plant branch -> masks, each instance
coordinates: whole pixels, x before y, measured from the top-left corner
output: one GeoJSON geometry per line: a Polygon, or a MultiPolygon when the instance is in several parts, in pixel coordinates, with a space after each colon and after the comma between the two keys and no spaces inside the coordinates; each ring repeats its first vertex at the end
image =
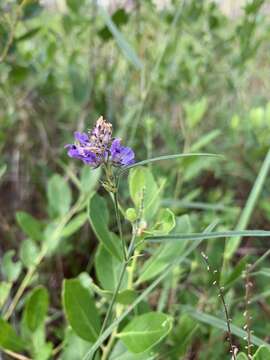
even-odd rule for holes
{"type": "Polygon", "coordinates": [[[4,47],[4,48],[0,57],[0,63],[4,61],[12,44],[15,34],[15,32],[23,7],[27,4],[28,0],[22,0],[21,4],[17,7],[15,14],[15,18],[10,31],[6,44],[4,47]]]}
{"type": "Polygon", "coordinates": [[[25,356],[10,350],[4,349],[2,349],[2,351],[11,357],[18,360],[33,360],[30,358],[25,356]]]}
{"type": "Polygon", "coordinates": [[[223,292],[224,288],[220,287],[218,283],[219,280],[217,275],[219,271],[215,270],[212,271],[210,264],[208,260],[208,256],[202,252],[201,254],[203,258],[206,263],[208,271],[213,273],[214,277],[213,285],[217,288],[218,294],[220,298],[221,299],[225,314],[227,327],[228,333],[228,339],[230,346],[230,351],[233,360],[236,360],[236,355],[237,349],[235,345],[233,344],[231,326],[231,318],[230,320],[228,309],[225,301],[224,294],[223,292]]]}

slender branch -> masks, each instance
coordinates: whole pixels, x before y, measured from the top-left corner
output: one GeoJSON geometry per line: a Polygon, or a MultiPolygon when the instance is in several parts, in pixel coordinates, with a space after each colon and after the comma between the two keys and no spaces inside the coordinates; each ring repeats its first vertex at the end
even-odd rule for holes
{"type": "Polygon", "coordinates": [[[4,349],[2,349],[2,351],[11,357],[18,360],[33,360],[30,358],[25,356],[10,350],[4,349]]]}
{"type": "Polygon", "coordinates": [[[249,272],[249,275],[262,261],[270,255],[270,249],[268,249],[253,265],[249,266],[250,267],[246,270],[249,272]]]}
{"type": "Polygon", "coordinates": [[[249,360],[253,358],[252,353],[252,347],[253,345],[251,339],[251,322],[252,318],[249,311],[250,299],[250,289],[251,289],[253,285],[250,278],[250,271],[251,265],[247,264],[245,274],[244,272],[245,280],[245,308],[244,315],[246,322],[245,326],[244,324],[244,329],[247,333],[247,338],[246,336],[247,344],[246,348],[248,353],[248,358],[249,360]]]}
{"type": "Polygon", "coordinates": [[[233,345],[232,335],[231,328],[231,318],[230,320],[228,309],[225,301],[224,294],[223,292],[224,288],[219,286],[218,283],[219,279],[218,278],[218,271],[216,270],[212,271],[210,264],[208,260],[208,256],[202,252],[201,253],[201,254],[203,258],[206,263],[208,271],[213,273],[214,277],[213,285],[217,288],[218,294],[221,299],[223,306],[225,314],[227,327],[228,333],[228,339],[230,346],[230,352],[232,355],[232,360],[236,360],[236,357],[237,349],[235,345],[233,345]]]}
{"type": "Polygon", "coordinates": [[[0,57],[0,63],[4,61],[12,44],[15,34],[15,32],[17,25],[22,10],[25,5],[27,4],[28,0],[22,0],[21,4],[17,7],[15,14],[15,18],[13,23],[9,34],[8,39],[0,57]]]}
{"type": "Polygon", "coordinates": [[[25,276],[16,293],[5,314],[4,315],[4,319],[7,320],[9,319],[16,307],[18,303],[26,288],[29,284],[31,281],[32,277],[35,272],[37,267],[43,259],[46,254],[48,248],[44,246],[37,259],[36,260],[35,264],[29,268],[25,276]]]}

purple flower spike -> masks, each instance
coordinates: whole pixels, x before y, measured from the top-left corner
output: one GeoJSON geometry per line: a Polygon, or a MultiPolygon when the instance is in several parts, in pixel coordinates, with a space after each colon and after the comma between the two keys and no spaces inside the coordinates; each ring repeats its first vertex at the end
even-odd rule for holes
{"type": "Polygon", "coordinates": [[[112,144],[110,150],[112,163],[116,166],[127,166],[133,164],[135,161],[135,155],[132,149],[128,147],[125,147],[121,145],[121,139],[117,138],[112,142],[112,144]]]}
{"type": "Polygon", "coordinates": [[[77,131],[74,133],[75,143],[73,144],[69,144],[64,147],[68,149],[68,156],[82,161],[87,165],[97,168],[103,163],[107,164],[111,163],[111,165],[119,167],[120,166],[127,166],[133,164],[135,156],[132,148],[121,146],[121,139],[112,139],[112,125],[101,117],[97,121],[94,128],[87,133],[82,133],[77,131]]]}

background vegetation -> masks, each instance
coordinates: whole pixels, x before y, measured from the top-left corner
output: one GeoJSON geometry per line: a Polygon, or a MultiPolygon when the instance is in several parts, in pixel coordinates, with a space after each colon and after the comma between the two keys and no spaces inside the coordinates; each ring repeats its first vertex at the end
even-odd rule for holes
{"type": "MultiPolygon", "coordinates": [[[[26,352],[33,359],[82,359],[91,345],[68,328],[61,304],[62,280],[79,277],[91,287],[94,280],[100,287],[95,296],[100,313],[104,315],[107,304],[100,291],[111,291],[116,287],[110,272],[118,266],[114,263],[106,270],[107,254],[101,254],[93,218],[85,209],[94,192],[107,199],[106,205],[97,203],[93,213],[106,206],[110,215],[109,228],[117,234],[117,225],[113,216],[113,207],[99,182],[99,171],[92,171],[67,157],[64,145],[71,142],[73,131],[90,128],[101,114],[112,123],[116,135],[135,150],[137,161],[161,155],[189,152],[206,152],[224,155],[224,159],[196,157],[149,164],[144,173],[144,189],[158,191],[158,207],[170,208],[176,216],[177,231],[182,233],[201,232],[215,221],[217,231],[256,229],[269,230],[270,215],[268,170],[270,165],[269,39],[270,35],[269,4],[262,0],[247,1],[236,15],[222,11],[230,2],[198,1],[112,1],[108,7],[99,7],[94,1],[80,0],[53,1],[5,0],[0,3],[0,238],[1,281],[0,286],[0,300],[1,314],[12,326],[0,319],[0,345],[3,349],[2,359],[12,358],[10,351],[22,353],[20,342],[10,345],[4,335],[16,339],[14,329],[30,344],[26,352]],[[42,297],[38,312],[40,316],[31,318],[31,300],[42,297]],[[24,290],[16,300],[17,289],[24,290]]],[[[119,341],[108,359],[227,359],[231,357],[225,335],[224,313],[216,287],[212,285],[217,275],[208,271],[198,248],[186,256],[134,310],[137,315],[156,310],[165,312],[173,317],[174,325],[167,338],[148,355],[134,355],[119,341]]],[[[199,245],[207,255],[212,269],[218,269],[217,282],[221,284],[233,324],[237,327],[232,338],[236,346],[245,352],[245,341],[239,331],[245,325],[246,289],[247,279],[241,275],[248,264],[260,263],[249,279],[253,285],[248,295],[249,311],[253,318],[250,326],[260,341],[255,341],[254,353],[261,340],[269,342],[270,324],[270,293],[269,282],[268,238],[253,237],[208,240],[199,245]]],[[[159,247],[155,244],[143,252],[138,260],[142,266],[148,266],[148,273],[135,272],[138,295],[160,275],[167,265],[183,256],[187,242],[159,247]]],[[[120,182],[121,206],[125,209],[137,204],[130,175],[129,185],[126,177],[120,182]]],[[[124,221],[124,236],[128,238],[131,225],[124,221]]],[[[168,213],[166,226],[171,227],[173,220],[168,213]]],[[[149,213],[148,225],[156,222],[149,213]]],[[[270,359],[266,352],[263,359],[270,359]]]]}

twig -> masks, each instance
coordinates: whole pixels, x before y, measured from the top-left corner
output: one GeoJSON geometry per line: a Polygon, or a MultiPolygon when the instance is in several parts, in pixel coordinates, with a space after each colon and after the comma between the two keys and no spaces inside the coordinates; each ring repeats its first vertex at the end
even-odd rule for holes
{"type": "Polygon", "coordinates": [[[237,349],[235,345],[233,345],[232,335],[231,328],[231,324],[230,326],[231,321],[228,310],[225,300],[223,290],[224,292],[224,288],[219,286],[218,281],[219,283],[218,275],[218,271],[216,270],[212,270],[209,262],[208,257],[205,253],[201,252],[201,254],[203,258],[206,263],[208,271],[213,273],[214,277],[213,285],[217,288],[218,294],[218,295],[221,299],[223,306],[225,314],[227,327],[228,333],[228,339],[230,346],[230,352],[232,355],[232,360],[236,360],[236,357],[237,349]]]}
{"type": "Polygon", "coordinates": [[[252,318],[249,311],[250,299],[250,289],[251,289],[253,285],[250,278],[250,270],[252,266],[249,264],[247,264],[245,274],[244,272],[245,280],[245,308],[244,315],[246,322],[244,326],[244,330],[248,333],[246,338],[247,342],[246,350],[247,348],[248,355],[248,359],[250,360],[253,358],[252,355],[252,347],[253,345],[251,341],[251,322],[252,318]]]}
{"type": "Polygon", "coordinates": [[[27,0],[22,0],[21,4],[17,7],[15,14],[15,18],[10,31],[8,39],[2,53],[0,57],[0,63],[4,61],[12,44],[14,38],[15,32],[20,15],[23,8],[26,4],[29,1],[27,0]]]}
{"type": "Polygon", "coordinates": [[[18,353],[14,352],[10,350],[4,349],[2,349],[2,351],[11,357],[18,360],[33,360],[30,358],[25,356],[18,353]]]}

